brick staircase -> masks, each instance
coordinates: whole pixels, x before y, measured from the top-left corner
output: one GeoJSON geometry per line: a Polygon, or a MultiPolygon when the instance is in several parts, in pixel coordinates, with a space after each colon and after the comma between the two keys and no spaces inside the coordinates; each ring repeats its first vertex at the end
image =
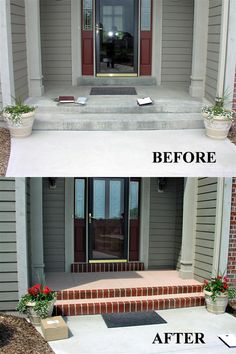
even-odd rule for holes
{"type": "Polygon", "coordinates": [[[177,285],[175,286],[163,286],[135,288],[100,289],[82,290],[66,290],[57,292],[57,300],[55,304],[54,311],[55,315],[69,316],[86,315],[93,315],[107,313],[134,312],[155,310],[170,309],[188,307],[203,306],[205,302],[203,292],[203,285],[177,285]]]}

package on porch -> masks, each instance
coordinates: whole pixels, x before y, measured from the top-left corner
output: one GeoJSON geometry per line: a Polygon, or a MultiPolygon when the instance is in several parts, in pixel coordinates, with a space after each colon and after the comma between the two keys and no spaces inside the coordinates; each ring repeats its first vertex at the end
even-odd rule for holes
{"type": "Polygon", "coordinates": [[[55,316],[57,317],[52,317],[44,319],[41,319],[41,327],[43,335],[46,341],[54,341],[63,339],[67,339],[69,335],[68,327],[67,325],[61,316],[55,316]]]}

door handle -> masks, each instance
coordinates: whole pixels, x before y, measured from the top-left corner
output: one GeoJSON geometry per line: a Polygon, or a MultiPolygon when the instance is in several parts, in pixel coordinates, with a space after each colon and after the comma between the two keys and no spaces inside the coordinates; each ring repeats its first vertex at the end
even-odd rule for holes
{"type": "Polygon", "coordinates": [[[91,224],[93,219],[95,219],[92,215],[92,213],[89,213],[89,224],[91,224]]]}
{"type": "Polygon", "coordinates": [[[101,27],[97,24],[96,25],[96,31],[98,32],[104,29],[101,27]]]}

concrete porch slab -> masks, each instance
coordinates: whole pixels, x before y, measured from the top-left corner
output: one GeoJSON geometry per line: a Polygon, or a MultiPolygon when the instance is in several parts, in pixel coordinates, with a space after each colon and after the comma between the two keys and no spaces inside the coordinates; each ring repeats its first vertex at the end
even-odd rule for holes
{"type": "Polygon", "coordinates": [[[201,353],[210,354],[214,353],[218,354],[235,353],[236,349],[230,349],[224,345],[218,337],[218,335],[231,333],[236,335],[236,319],[232,316],[228,314],[218,315],[211,314],[204,307],[190,308],[157,311],[168,323],[164,324],[135,327],[129,327],[110,329],[107,328],[102,316],[86,316],[70,317],[66,318],[71,334],[69,339],[49,343],[56,354],[75,354],[79,353],[84,354],[137,354],[176,353],[180,354],[189,353],[201,353]],[[169,344],[151,344],[158,332],[161,338],[165,332],[190,332],[195,333],[200,332],[204,334],[204,340],[206,344],[177,344],[173,342],[169,344]]]}
{"type": "Polygon", "coordinates": [[[218,141],[207,138],[204,130],[194,130],[137,131],[89,132],[62,131],[36,132],[26,139],[12,139],[11,154],[7,173],[7,177],[46,177],[50,176],[79,177],[129,176],[155,177],[159,176],[200,177],[212,176],[223,177],[231,177],[236,175],[236,146],[228,140],[218,141]],[[153,164],[153,151],[161,151],[182,152],[193,151],[216,152],[217,163],[213,164],[187,164],[183,162],[178,164],[153,164]]]}
{"type": "Polygon", "coordinates": [[[173,286],[201,285],[201,283],[193,279],[180,279],[178,271],[158,271],[149,271],[127,272],[123,272],[115,273],[117,272],[103,273],[82,273],[78,274],[72,273],[46,273],[46,283],[56,291],[61,290],[69,290],[106,289],[141,287],[173,286]]]}

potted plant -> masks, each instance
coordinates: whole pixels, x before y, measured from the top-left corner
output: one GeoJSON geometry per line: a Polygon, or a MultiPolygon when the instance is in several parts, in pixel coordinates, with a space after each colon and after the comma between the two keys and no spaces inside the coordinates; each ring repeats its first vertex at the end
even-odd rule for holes
{"type": "Polygon", "coordinates": [[[35,117],[35,111],[36,107],[27,105],[22,102],[21,99],[16,99],[14,105],[9,105],[4,108],[1,112],[5,120],[6,121],[12,137],[16,138],[29,136],[32,132],[32,129],[35,117]]]}
{"type": "Polygon", "coordinates": [[[235,289],[228,284],[229,281],[227,277],[218,275],[210,280],[210,281],[205,280],[204,283],[204,291],[207,310],[212,313],[219,314],[220,314],[224,313],[228,304],[229,300],[235,298],[236,294],[236,289],[235,289]]]}
{"type": "Polygon", "coordinates": [[[211,138],[216,139],[223,139],[227,138],[230,129],[233,121],[235,112],[231,110],[224,108],[225,96],[223,97],[216,97],[214,106],[205,105],[202,109],[202,114],[204,119],[204,123],[206,131],[206,135],[211,138]]]}
{"type": "Polygon", "coordinates": [[[29,287],[27,294],[23,295],[20,300],[16,309],[20,312],[28,315],[31,322],[36,325],[40,325],[40,319],[50,317],[52,314],[54,304],[56,300],[56,293],[48,287],[41,284],[37,284],[30,288],[29,287]]]}

